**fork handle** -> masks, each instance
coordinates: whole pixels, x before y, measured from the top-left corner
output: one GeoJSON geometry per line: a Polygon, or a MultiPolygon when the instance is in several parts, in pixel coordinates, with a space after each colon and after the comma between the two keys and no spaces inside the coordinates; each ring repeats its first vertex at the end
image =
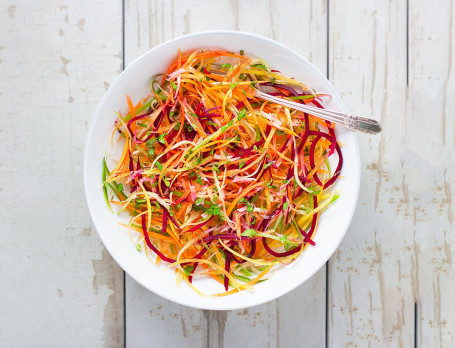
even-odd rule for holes
{"type": "Polygon", "coordinates": [[[269,95],[269,94],[256,90],[256,97],[269,101],[301,111],[305,112],[350,129],[370,134],[375,134],[380,133],[382,129],[380,124],[375,120],[363,117],[347,114],[340,112],[315,107],[302,104],[281,98],[269,95]]]}

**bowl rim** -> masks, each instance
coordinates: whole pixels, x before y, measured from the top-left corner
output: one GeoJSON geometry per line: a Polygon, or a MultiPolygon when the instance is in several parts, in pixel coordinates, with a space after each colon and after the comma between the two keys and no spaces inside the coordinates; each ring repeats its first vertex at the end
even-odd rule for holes
{"type": "Polygon", "coordinates": [[[90,216],[92,222],[103,245],[117,264],[119,265],[126,274],[146,289],[159,296],[175,303],[193,308],[211,310],[234,310],[253,307],[272,301],[294,290],[316,274],[328,261],[339,247],[347,232],[351,224],[358,202],[361,178],[361,163],[360,152],[357,133],[347,130],[352,134],[354,151],[356,155],[357,168],[356,173],[357,179],[354,191],[353,209],[349,212],[347,223],[342,234],[339,234],[338,239],[319,267],[312,273],[303,278],[293,286],[286,287],[281,291],[277,291],[262,300],[254,301],[248,306],[242,305],[218,306],[202,305],[190,303],[183,299],[170,297],[165,293],[159,293],[151,289],[142,281],[127,271],[128,267],[123,262],[119,261],[115,253],[110,250],[99,230],[88,197],[88,187],[87,183],[89,179],[87,176],[88,148],[89,140],[91,138],[95,122],[102,109],[103,105],[115,88],[125,77],[133,67],[153,52],[157,51],[172,43],[185,40],[189,38],[214,34],[218,35],[231,34],[248,37],[265,41],[275,45],[293,54],[306,64],[311,67],[318,76],[332,87],[333,92],[332,97],[340,104],[342,111],[347,112],[347,108],[332,83],[307,59],[295,50],[278,41],[255,33],[235,30],[207,30],[179,36],[164,42],[150,49],[134,60],[117,76],[104,94],[97,106],[92,116],[85,140],[82,169],[85,200],[90,216]]]}

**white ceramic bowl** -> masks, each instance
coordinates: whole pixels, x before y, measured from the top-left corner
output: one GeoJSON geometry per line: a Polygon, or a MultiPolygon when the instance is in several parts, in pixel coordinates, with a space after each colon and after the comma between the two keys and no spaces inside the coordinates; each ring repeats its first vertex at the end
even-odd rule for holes
{"type": "MultiPolygon", "coordinates": [[[[322,214],[314,239],[316,246],[307,248],[298,260],[289,266],[280,266],[270,273],[267,281],[256,285],[253,291],[245,291],[221,298],[201,297],[183,282],[177,286],[174,271],[151,263],[143,253],[139,253],[131,242],[126,230],[118,225],[119,217],[110,213],[106,207],[100,187],[101,163],[104,154],[119,153],[110,148],[110,136],[116,116],[114,112],[120,110],[127,110],[126,94],[130,95],[134,102],[148,94],[150,78],[157,73],[163,72],[176,55],[179,49],[185,51],[202,48],[218,48],[234,51],[244,50],[247,55],[264,58],[273,68],[306,83],[320,93],[329,93],[333,98],[325,105],[331,109],[345,110],[341,99],[330,83],[311,63],[294,51],[284,45],[270,39],[249,33],[232,31],[211,31],[192,34],[174,39],[156,47],[139,58],[126,69],[113,83],[96,109],[88,134],[84,158],[84,183],[87,202],[92,219],[102,241],[113,258],[131,277],[151,291],[171,301],[192,307],[215,310],[236,309],[258,305],[277,298],[296,288],[318,271],[335,251],[345,234],[354,212],[358,196],[360,176],[360,158],[356,135],[351,131],[337,127],[337,136],[343,147],[344,164],[341,175],[334,188],[341,191],[341,196],[329,209],[322,214]]],[[[223,286],[209,279],[195,281],[195,285],[205,293],[223,292],[223,286]]]]}

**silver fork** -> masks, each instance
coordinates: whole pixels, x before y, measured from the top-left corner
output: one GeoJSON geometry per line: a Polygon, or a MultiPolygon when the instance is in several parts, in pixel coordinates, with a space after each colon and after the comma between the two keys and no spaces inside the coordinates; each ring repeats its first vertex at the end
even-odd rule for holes
{"type": "Polygon", "coordinates": [[[353,115],[349,115],[344,113],[315,107],[295,102],[281,98],[273,96],[255,89],[258,98],[273,102],[291,108],[319,117],[323,119],[340,125],[347,128],[363,132],[363,133],[374,134],[381,132],[381,125],[376,121],[371,119],[353,115]]]}

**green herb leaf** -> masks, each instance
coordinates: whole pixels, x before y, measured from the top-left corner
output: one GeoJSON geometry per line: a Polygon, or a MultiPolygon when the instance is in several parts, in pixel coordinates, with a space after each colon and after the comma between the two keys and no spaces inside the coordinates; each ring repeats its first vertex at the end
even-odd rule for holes
{"type": "Polygon", "coordinates": [[[287,235],[283,235],[278,238],[280,238],[280,242],[283,244],[286,244],[288,241],[288,237],[287,235]]]}
{"type": "Polygon", "coordinates": [[[242,118],[246,118],[246,110],[245,108],[241,110],[238,115],[238,120],[239,122],[242,118]]]}
{"type": "Polygon", "coordinates": [[[163,170],[163,166],[160,162],[156,162],[156,166],[161,172],[163,170]]]}
{"type": "Polygon", "coordinates": [[[189,131],[193,131],[193,129],[190,124],[189,125],[186,121],[184,124],[184,129],[188,130],[189,131]]]}
{"type": "Polygon", "coordinates": [[[177,90],[177,85],[173,82],[175,81],[170,81],[171,85],[174,90],[177,90]]]}
{"type": "Polygon", "coordinates": [[[165,135],[166,137],[167,133],[161,133],[160,135],[159,133],[158,140],[159,142],[163,144],[167,143],[165,141],[165,135]]]}
{"type": "Polygon", "coordinates": [[[203,182],[200,176],[198,176],[196,180],[196,182],[200,184],[201,185],[203,185],[203,182]]]}
{"type": "Polygon", "coordinates": [[[190,265],[189,265],[185,267],[183,267],[184,271],[184,272],[188,277],[191,274],[195,267],[190,265]]]}
{"type": "Polygon", "coordinates": [[[223,212],[221,211],[221,207],[215,204],[212,204],[207,210],[206,212],[209,216],[214,215],[218,215],[222,217],[223,217],[223,212]]]}
{"type": "Polygon", "coordinates": [[[142,247],[141,244],[137,243],[139,244],[136,244],[136,248],[138,252],[141,252],[142,247]]]}
{"type": "Polygon", "coordinates": [[[246,163],[243,159],[239,164],[239,169],[240,169],[244,166],[245,166],[246,163]]]}
{"type": "Polygon", "coordinates": [[[240,55],[244,55],[244,50],[242,50],[244,49],[240,50],[240,55]]]}
{"type": "Polygon", "coordinates": [[[283,207],[283,211],[284,211],[289,207],[289,203],[288,202],[284,202],[283,207]]]}
{"type": "Polygon", "coordinates": [[[256,235],[257,231],[253,229],[247,229],[240,235],[248,237],[252,237],[256,235]]]}
{"type": "Polygon", "coordinates": [[[267,71],[267,68],[262,64],[256,64],[252,66],[255,67],[256,67],[263,70],[267,71]]]}
{"type": "Polygon", "coordinates": [[[221,68],[226,69],[231,69],[232,67],[232,65],[228,63],[224,63],[226,64],[222,64],[221,67],[221,68]]]}
{"type": "Polygon", "coordinates": [[[153,138],[149,139],[146,143],[146,147],[149,148],[153,147],[157,140],[156,138],[153,138]]]}

